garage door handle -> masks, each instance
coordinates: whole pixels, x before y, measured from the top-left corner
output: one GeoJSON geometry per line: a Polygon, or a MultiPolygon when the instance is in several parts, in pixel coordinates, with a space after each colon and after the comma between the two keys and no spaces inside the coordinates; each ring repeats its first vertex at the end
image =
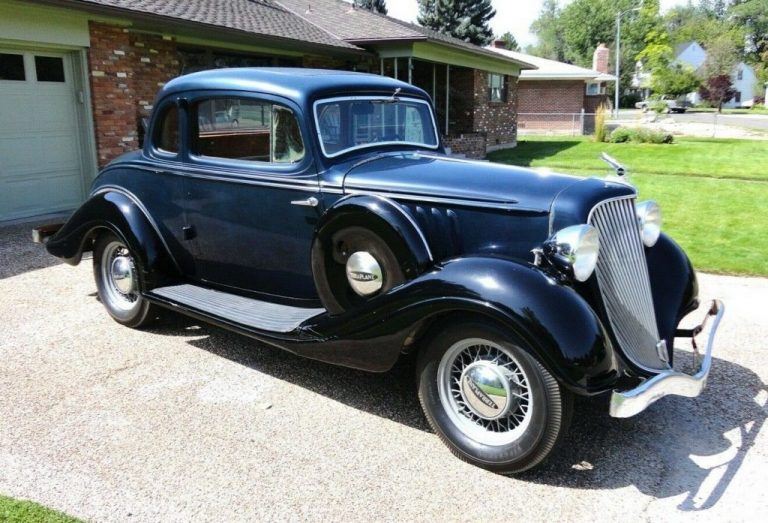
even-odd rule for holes
{"type": "Polygon", "coordinates": [[[291,204],[301,206],[314,207],[318,206],[319,202],[319,200],[315,197],[310,197],[304,200],[297,200],[291,201],[291,204]]]}

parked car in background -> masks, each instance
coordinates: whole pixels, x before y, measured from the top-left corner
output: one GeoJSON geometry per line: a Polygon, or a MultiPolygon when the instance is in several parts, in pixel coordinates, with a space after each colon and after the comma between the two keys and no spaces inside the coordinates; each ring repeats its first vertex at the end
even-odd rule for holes
{"type": "Polygon", "coordinates": [[[174,310],[310,358],[375,372],[388,371],[404,353],[417,358],[417,394],[430,425],[459,458],[496,472],[515,473],[534,467],[550,454],[569,426],[575,396],[611,395],[610,414],[619,417],[633,416],[666,394],[695,396],[702,390],[711,366],[713,338],[724,309],[718,301],[703,307],[714,321],[693,376],[673,370],[675,337],[696,337],[702,329],[678,330],[680,319],[700,307],[695,273],[684,251],[662,232],[661,213],[655,202],[636,202],[637,191],[623,179],[581,178],[448,157],[443,147],[429,95],[415,86],[382,76],[333,71],[276,69],[218,69],[184,76],[167,83],[156,99],[143,150],[124,155],[107,166],[92,185],[90,197],[65,224],[36,229],[35,235],[51,253],[74,265],[90,250],[99,298],[116,322],[138,328],[156,318],[159,307],[174,310]]]}
{"type": "Polygon", "coordinates": [[[647,112],[649,110],[657,110],[657,107],[662,108],[662,112],[669,113],[682,113],[686,112],[687,108],[691,106],[690,102],[685,99],[685,97],[677,98],[662,97],[661,99],[648,99],[640,101],[635,104],[635,108],[643,110],[643,112],[647,112]]]}

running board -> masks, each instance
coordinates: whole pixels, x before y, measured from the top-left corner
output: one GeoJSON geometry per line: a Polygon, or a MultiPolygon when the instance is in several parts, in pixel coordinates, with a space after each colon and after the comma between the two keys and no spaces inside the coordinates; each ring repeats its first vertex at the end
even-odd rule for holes
{"type": "Polygon", "coordinates": [[[325,309],[317,308],[302,308],[256,300],[203,287],[187,284],[156,288],[148,293],[150,298],[154,296],[161,299],[201,313],[254,329],[279,333],[288,333],[293,331],[308,319],[326,313],[325,309]]]}

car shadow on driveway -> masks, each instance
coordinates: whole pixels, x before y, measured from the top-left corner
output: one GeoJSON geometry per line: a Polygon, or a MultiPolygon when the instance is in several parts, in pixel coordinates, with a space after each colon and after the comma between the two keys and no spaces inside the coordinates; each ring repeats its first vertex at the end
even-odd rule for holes
{"type": "Polygon", "coordinates": [[[33,227],[46,223],[26,222],[12,225],[3,225],[0,229],[0,279],[10,278],[27,272],[64,263],[61,260],[49,254],[42,245],[33,243],[31,235],[33,227]]]}
{"type": "MultiPolygon", "coordinates": [[[[768,388],[754,372],[733,362],[715,358],[706,391],[696,399],[673,397],[664,398],[639,415],[629,419],[615,419],[608,416],[607,395],[593,399],[577,398],[570,430],[555,453],[539,467],[516,477],[520,480],[576,489],[615,489],[632,485],[645,494],[659,499],[686,494],[678,509],[686,511],[706,510],[716,504],[741,466],[768,416],[768,388]]],[[[170,313],[165,321],[149,331],[161,335],[187,335],[194,329],[196,338],[188,341],[190,345],[311,391],[354,408],[419,430],[430,431],[421,411],[415,391],[415,363],[412,357],[405,358],[389,372],[376,374],[331,365],[299,357],[216,327],[170,313]]],[[[676,358],[686,358],[689,353],[676,349],[676,358]]]]}

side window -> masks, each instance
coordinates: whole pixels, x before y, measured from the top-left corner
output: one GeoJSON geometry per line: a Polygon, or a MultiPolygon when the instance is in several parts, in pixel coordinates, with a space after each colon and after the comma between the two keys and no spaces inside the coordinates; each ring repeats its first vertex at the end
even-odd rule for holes
{"type": "Polygon", "coordinates": [[[176,105],[170,105],[159,119],[159,128],[157,132],[155,142],[156,148],[162,151],[175,154],[179,152],[179,128],[178,109],[176,105]]]}
{"type": "Polygon", "coordinates": [[[287,163],[294,163],[300,161],[304,156],[304,148],[298,122],[293,112],[286,108],[278,106],[274,106],[273,119],[273,151],[272,158],[274,162],[287,163]]]}
{"type": "Polygon", "coordinates": [[[300,161],[304,156],[304,148],[299,125],[293,112],[284,107],[267,102],[248,98],[223,97],[207,99],[196,104],[197,130],[195,153],[199,156],[256,162],[275,163],[288,163],[300,161]]]}

